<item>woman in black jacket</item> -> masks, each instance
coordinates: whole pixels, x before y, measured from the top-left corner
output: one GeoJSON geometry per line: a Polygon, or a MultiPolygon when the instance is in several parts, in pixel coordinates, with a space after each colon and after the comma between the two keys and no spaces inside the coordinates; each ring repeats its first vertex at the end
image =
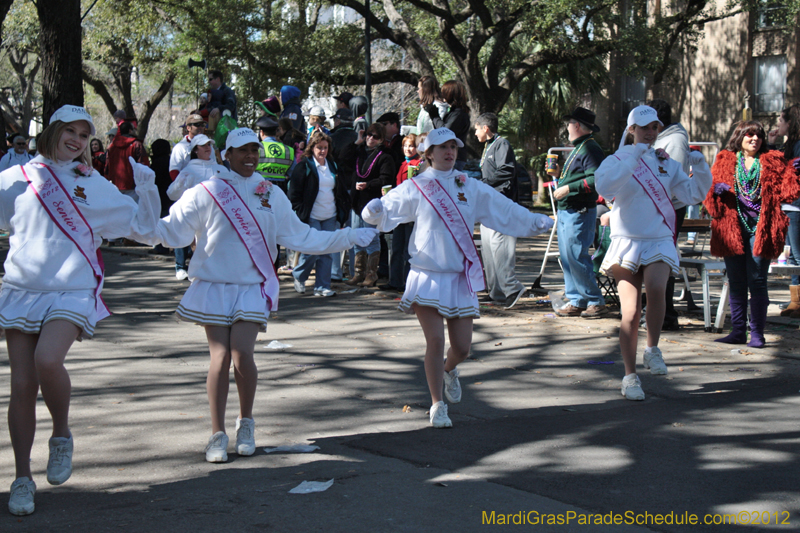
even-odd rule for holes
{"type": "Polygon", "coordinates": [[[455,166],[456,170],[463,170],[466,164],[468,152],[466,147],[467,136],[471,129],[470,117],[465,85],[457,81],[451,80],[442,85],[441,92],[444,100],[450,107],[444,117],[440,117],[435,104],[425,108],[431,118],[434,128],[447,128],[454,132],[456,136],[465,146],[458,149],[457,159],[455,166]]]}
{"type": "MultiPolygon", "coordinates": [[[[350,212],[350,200],[343,180],[338,174],[337,165],[329,155],[332,142],[329,136],[318,131],[311,135],[302,160],[294,168],[290,181],[289,198],[299,219],[315,229],[323,231],[336,231],[347,219],[350,212]]],[[[314,295],[328,297],[336,294],[331,288],[331,276],[332,254],[318,255],[301,254],[299,264],[292,271],[295,289],[298,293],[305,294],[305,282],[316,264],[316,275],[314,295]]]]}
{"type": "MultiPolygon", "coordinates": [[[[397,172],[393,158],[384,144],[385,136],[385,128],[378,122],[368,127],[365,132],[359,132],[359,137],[355,142],[344,149],[342,157],[355,161],[355,173],[351,190],[352,211],[351,228],[376,227],[365,222],[361,217],[361,211],[370,200],[381,197],[383,186],[390,186],[394,183],[397,172]]],[[[377,270],[380,258],[380,238],[377,234],[375,238],[366,248],[355,246],[355,276],[345,283],[350,285],[373,286],[378,278],[377,270]]]]}

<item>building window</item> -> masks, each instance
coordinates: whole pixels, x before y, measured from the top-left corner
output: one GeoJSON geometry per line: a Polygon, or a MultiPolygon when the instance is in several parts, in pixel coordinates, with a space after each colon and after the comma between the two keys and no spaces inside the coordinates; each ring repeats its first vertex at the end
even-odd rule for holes
{"type": "Polygon", "coordinates": [[[756,29],[767,29],[784,26],[786,25],[786,14],[787,7],[783,1],[775,0],[760,0],[755,23],[756,29]]]}
{"type": "Polygon", "coordinates": [[[784,108],[787,80],[787,60],[785,56],[766,56],[754,58],[755,66],[755,109],[757,113],[772,113],[779,112],[784,108]]]}
{"type": "Polygon", "coordinates": [[[624,96],[623,101],[623,112],[626,119],[628,114],[634,107],[645,104],[646,92],[646,79],[644,78],[639,79],[629,76],[623,76],[623,92],[624,96]]]}

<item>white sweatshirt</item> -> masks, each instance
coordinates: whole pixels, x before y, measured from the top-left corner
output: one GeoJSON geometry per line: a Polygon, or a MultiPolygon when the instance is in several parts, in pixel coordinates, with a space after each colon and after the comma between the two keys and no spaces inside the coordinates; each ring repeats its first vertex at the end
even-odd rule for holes
{"type": "Polygon", "coordinates": [[[177,170],[180,171],[184,169],[190,160],[190,141],[187,136],[184,136],[173,148],[171,153],[169,165],[169,171],[177,170]]]}
{"type": "MultiPolygon", "coordinates": [[[[410,265],[418,269],[439,272],[455,273],[464,271],[465,256],[439,215],[411,180],[407,180],[380,199],[384,209],[376,217],[366,207],[361,215],[365,221],[376,226],[381,232],[388,232],[400,224],[415,222],[409,242],[410,265]]],[[[531,212],[510,200],[493,188],[476,179],[468,178],[461,188],[456,183],[456,176],[464,173],[456,170],[444,172],[429,168],[415,178],[421,187],[428,180],[436,178],[456,204],[471,234],[476,221],[503,234],[518,237],[534,236],[548,230],[554,224],[548,216],[531,212]]]]}
{"type": "MultiPolygon", "coordinates": [[[[4,285],[29,291],[66,291],[95,289],[96,283],[91,266],[73,242],[69,240],[52,220],[23,176],[22,167],[16,166],[0,174],[0,227],[10,229],[10,249],[5,264],[4,285]]],[[[44,163],[54,171],[93,231],[95,248],[99,247],[103,238],[112,239],[123,237],[141,240],[143,234],[151,234],[159,218],[160,202],[158,190],[153,181],[135,188],[139,198],[138,206],[133,199],[120,193],[114,185],[95,171],[88,177],[75,175],[74,169],[79,162],[57,163],[38,155],[25,166],[26,170],[34,163],[44,163]]]]}
{"type": "Polygon", "coordinates": [[[193,159],[180,172],[176,178],[170,185],[167,190],[167,195],[171,200],[176,201],[180,198],[185,191],[210,178],[221,173],[229,173],[226,168],[212,160],[193,159]]]}
{"type": "Polygon", "coordinates": [[[703,160],[693,164],[693,178],[689,178],[682,169],[681,164],[672,159],[659,161],[653,148],[649,148],[642,154],[640,145],[627,145],[605,159],[595,173],[595,186],[598,193],[608,199],[614,198],[614,206],[611,212],[611,237],[621,237],[639,240],[659,240],[674,237],[654,203],[644,189],[633,177],[633,173],[642,159],[654,170],[657,178],[662,184],[671,198],[675,198],[684,205],[692,205],[702,202],[711,186],[712,178],[708,164],[703,160]]]}
{"type": "Polygon", "coordinates": [[[24,165],[32,159],[32,157],[27,151],[19,155],[13,148],[0,159],[0,173],[16,165],[24,165]]]}
{"type": "MultiPolygon", "coordinates": [[[[159,243],[172,248],[180,248],[190,245],[193,240],[197,239],[197,246],[189,266],[189,279],[220,283],[249,284],[261,283],[264,279],[255,266],[248,251],[229,220],[205,188],[199,185],[186,191],[170,209],[170,214],[159,221],[154,233],[142,241],[154,245],[159,243]]],[[[353,247],[355,234],[351,227],[333,232],[318,231],[301,222],[293,211],[290,201],[277,186],[271,187],[267,206],[263,205],[261,197],[255,194],[256,187],[264,178],[255,172],[249,179],[229,171],[222,178],[236,190],[254,216],[264,235],[272,258],[276,258],[277,244],[308,254],[319,255],[341,251],[353,247]]]]}

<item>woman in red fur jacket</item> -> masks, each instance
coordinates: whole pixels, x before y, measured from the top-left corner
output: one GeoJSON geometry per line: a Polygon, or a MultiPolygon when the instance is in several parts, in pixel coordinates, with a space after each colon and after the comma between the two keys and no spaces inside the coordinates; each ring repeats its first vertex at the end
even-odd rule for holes
{"type": "Polygon", "coordinates": [[[711,233],[711,254],[724,257],[730,285],[730,299],[732,330],[730,334],[716,341],[731,344],[747,343],[746,320],[748,288],[750,293],[750,319],[751,339],[747,346],[761,348],[765,343],[763,334],[769,301],[767,289],[767,275],[770,261],[778,257],[783,249],[789,219],[781,209],[781,203],[790,203],[800,196],[800,183],[793,167],[786,163],[780,151],[768,151],[765,131],[758,121],[746,121],[737,124],[726,148],[720,151],[712,168],[713,185],[706,198],[704,204],[712,218],[711,233]]]}

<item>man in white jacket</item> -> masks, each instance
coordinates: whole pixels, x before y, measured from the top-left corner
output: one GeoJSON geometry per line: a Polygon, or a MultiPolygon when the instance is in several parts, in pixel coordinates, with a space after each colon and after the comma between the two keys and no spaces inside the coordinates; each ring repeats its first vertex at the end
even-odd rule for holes
{"type": "Polygon", "coordinates": [[[14,134],[12,142],[13,148],[0,159],[0,172],[4,171],[16,165],[23,165],[32,159],[28,152],[28,147],[26,138],[20,134],[14,134]]]}
{"type": "MultiPolygon", "coordinates": [[[[690,156],[689,137],[685,128],[678,122],[672,122],[672,113],[670,104],[664,100],[656,99],[647,104],[656,110],[659,119],[664,125],[653,145],[655,149],[661,148],[667,152],[671,158],[680,163],[685,174],[690,175],[690,156]]],[[[674,307],[673,298],[674,294],[675,276],[669,276],[666,292],[666,310],[662,330],[679,330],[678,314],[674,307]]],[[[677,233],[680,233],[682,224],[687,212],[687,206],[674,197],[671,202],[676,210],[677,233]]],[[[696,206],[689,206],[690,209],[696,206]]]]}

